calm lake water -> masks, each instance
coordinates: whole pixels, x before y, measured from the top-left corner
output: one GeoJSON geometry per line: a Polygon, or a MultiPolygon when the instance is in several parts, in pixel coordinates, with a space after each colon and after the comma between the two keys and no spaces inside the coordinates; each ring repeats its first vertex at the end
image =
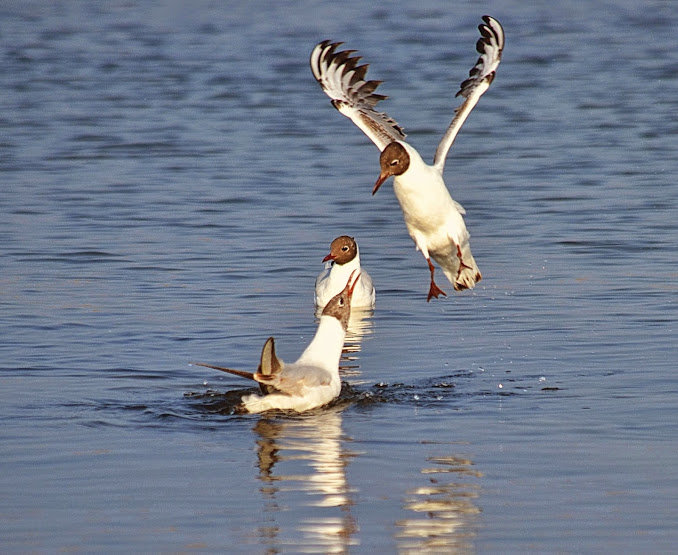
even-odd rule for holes
{"type": "Polygon", "coordinates": [[[126,552],[670,552],[678,544],[678,305],[678,61],[678,12],[672,2],[430,2],[372,7],[367,3],[132,2],[9,2],[0,6],[0,320],[0,547],[3,552],[113,551],[126,552]],[[476,26],[485,12],[497,17],[505,27],[508,44],[496,79],[462,130],[448,158],[445,176],[455,198],[466,207],[473,252],[485,278],[473,291],[456,294],[440,274],[449,298],[425,303],[429,271],[407,234],[391,185],[369,195],[378,173],[378,150],[332,107],[311,76],[307,59],[314,43],[329,37],[361,52],[389,100],[380,105],[401,124],[428,161],[458,102],[452,97],[475,60],[476,26]],[[334,236],[354,234],[377,288],[377,309],[356,319],[342,365],[344,386],[339,402],[305,415],[234,416],[232,408],[250,384],[188,362],[200,361],[253,370],[266,337],[274,334],[281,358],[293,361],[314,334],[313,283],[334,236]]]}

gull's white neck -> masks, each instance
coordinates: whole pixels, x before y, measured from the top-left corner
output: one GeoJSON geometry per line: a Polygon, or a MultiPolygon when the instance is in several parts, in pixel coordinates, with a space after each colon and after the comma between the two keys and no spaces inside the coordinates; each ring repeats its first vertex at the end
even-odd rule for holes
{"type": "Polygon", "coordinates": [[[401,180],[413,181],[418,182],[423,180],[426,181],[431,179],[432,174],[442,179],[442,173],[433,166],[426,163],[416,149],[404,141],[398,141],[405,149],[409,155],[410,163],[406,172],[400,176],[396,176],[401,180]]]}
{"type": "Polygon", "coordinates": [[[321,367],[338,374],[338,365],[345,338],[345,331],[337,318],[327,315],[322,315],[314,338],[296,362],[321,367]]]}
{"type": "Polygon", "coordinates": [[[437,229],[443,224],[447,215],[453,211],[463,214],[464,208],[453,200],[438,169],[425,163],[415,149],[406,143],[402,143],[410,157],[410,164],[407,170],[401,175],[394,177],[394,192],[400,204],[408,230],[412,236],[412,227],[419,229],[437,229]]]}
{"type": "Polygon", "coordinates": [[[356,245],[356,256],[350,261],[342,265],[340,264],[334,263],[330,271],[333,282],[335,280],[340,281],[344,286],[354,269],[355,270],[360,270],[360,259],[359,250],[356,245]]]}

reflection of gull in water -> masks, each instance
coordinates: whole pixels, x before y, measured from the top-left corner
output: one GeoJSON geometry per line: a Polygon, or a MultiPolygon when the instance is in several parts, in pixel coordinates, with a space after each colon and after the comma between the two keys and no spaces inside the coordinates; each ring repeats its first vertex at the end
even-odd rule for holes
{"type": "Polygon", "coordinates": [[[418,516],[398,521],[397,525],[400,529],[397,535],[399,542],[399,553],[446,553],[460,551],[467,552],[472,550],[472,539],[475,535],[472,529],[473,516],[479,513],[479,509],[472,502],[477,496],[478,485],[465,480],[480,477],[480,473],[472,468],[472,461],[461,457],[451,456],[447,457],[431,457],[426,459],[435,466],[422,469],[421,473],[428,477],[428,484],[409,490],[404,508],[415,512],[418,516]]]}
{"type": "Polygon", "coordinates": [[[313,550],[327,553],[347,551],[356,541],[352,539],[358,528],[350,512],[352,491],[346,482],[346,467],[355,454],[346,451],[343,444],[346,440],[341,428],[342,418],[339,410],[325,409],[321,413],[295,418],[265,418],[258,421],[254,429],[257,434],[259,477],[262,483],[260,490],[267,501],[264,511],[269,522],[258,528],[260,541],[275,553],[293,545],[296,551],[313,550]]]}
{"type": "MultiPolygon", "coordinates": [[[[361,350],[361,345],[363,337],[373,334],[373,322],[372,317],[375,311],[371,308],[352,307],[349,319],[339,364],[340,376],[351,376],[360,375],[358,360],[358,354],[361,350]]],[[[316,319],[320,316],[322,309],[315,312],[316,319]]]]}

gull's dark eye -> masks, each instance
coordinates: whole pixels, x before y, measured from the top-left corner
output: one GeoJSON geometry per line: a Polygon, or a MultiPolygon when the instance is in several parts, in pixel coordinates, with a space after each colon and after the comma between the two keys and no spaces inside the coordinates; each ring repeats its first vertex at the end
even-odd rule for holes
{"type": "Polygon", "coordinates": [[[349,250],[348,246],[344,245],[346,246],[343,246],[341,250],[344,252],[347,252],[349,250]]]}
{"type": "Polygon", "coordinates": [[[338,302],[339,306],[344,306],[344,301],[343,297],[340,297],[338,302]]]}
{"type": "Polygon", "coordinates": [[[399,159],[395,159],[393,160],[392,160],[390,164],[391,166],[395,166],[399,164],[399,159]]]}

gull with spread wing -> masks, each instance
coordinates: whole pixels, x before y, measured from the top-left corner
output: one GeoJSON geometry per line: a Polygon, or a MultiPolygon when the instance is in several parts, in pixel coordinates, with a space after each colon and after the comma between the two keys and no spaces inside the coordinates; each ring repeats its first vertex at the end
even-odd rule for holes
{"type": "Polygon", "coordinates": [[[481,274],[471,252],[468,233],[463,218],[464,208],[451,197],[443,179],[443,173],[446,157],[463,123],[493,80],[500,61],[504,44],[504,33],[501,24],[491,16],[483,16],[483,22],[479,27],[481,35],[475,47],[481,55],[456,94],[466,99],[455,111],[455,115],[437,147],[432,166],[425,163],[417,151],[406,142],[403,130],[390,116],[375,109],[376,104],[388,97],[373,93],[382,81],[365,80],[368,64],[358,65],[360,57],[352,55],[354,50],[335,51],[342,43],[333,43],[328,40],[319,43],[311,52],[310,65],[315,78],[329,97],[333,106],[357,125],[380,149],[380,175],[374,186],[373,195],[389,176],[394,176],[394,191],[400,205],[409,234],[427,261],[430,273],[430,283],[427,301],[444,293],[434,281],[434,268],[431,258],[438,263],[456,291],[471,288],[481,279],[481,274]]]}

